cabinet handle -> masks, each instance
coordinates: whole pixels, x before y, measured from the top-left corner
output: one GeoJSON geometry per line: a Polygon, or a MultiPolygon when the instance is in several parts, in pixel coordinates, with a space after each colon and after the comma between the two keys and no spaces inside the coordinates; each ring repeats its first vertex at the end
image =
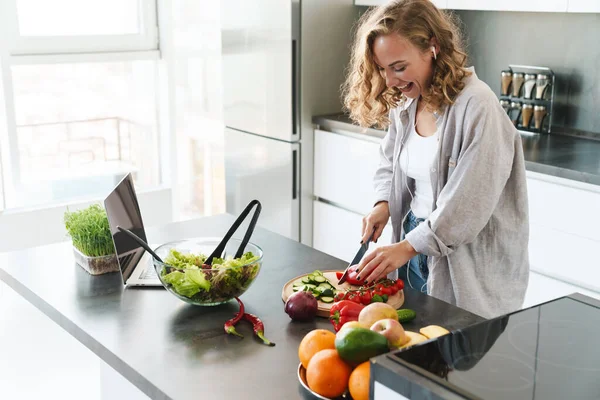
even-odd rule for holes
{"type": "Polygon", "coordinates": [[[293,176],[292,183],[292,198],[294,201],[297,197],[297,150],[293,150],[292,153],[292,172],[293,176]]]}
{"type": "Polygon", "coordinates": [[[291,81],[292,85],[291,96],[292,94],[292,134],[295,135],[297,134],[297,81],[296,83],[297,75],[297,68],[296,64],[297,60],[297,42],[294,38],[292,41],[291,53],[292,59],[291,81]]]}

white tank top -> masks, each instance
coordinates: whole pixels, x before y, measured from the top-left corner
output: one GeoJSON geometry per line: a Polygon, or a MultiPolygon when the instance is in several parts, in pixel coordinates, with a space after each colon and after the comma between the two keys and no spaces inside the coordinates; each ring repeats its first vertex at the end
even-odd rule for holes
{"type": "Polygon", "coordinates": [[[425,219],[432,213],[433,199],[433,193],[430,175],[436,153],[437,153],[439,134],[437,130],[432,136],[426,137],[420,136],[416,131],[414,123],[413,123],[408,137],[400,155],[400,166],[403,172],[409,177],[415,180],[415,193],[412,193],[411,209],[415,217],[425,219]]]}

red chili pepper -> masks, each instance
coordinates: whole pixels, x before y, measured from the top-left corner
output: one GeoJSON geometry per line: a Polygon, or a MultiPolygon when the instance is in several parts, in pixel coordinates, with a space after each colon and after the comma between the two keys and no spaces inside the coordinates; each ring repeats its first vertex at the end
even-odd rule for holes
{"type": "Polygon", "coordinates": [[[264,325],[262,321],[255,315],[247,313],[244,313],[243,316],[244,319],[252,323],[253,327],[253,330],[257,337],[259,337],[263,342],[265,344],[269,346],[275,346],[275,344],[264,337],[264,325]]]}
{"type": "Polygon", "coordinates": [[[340,330],[343,325],[347,322],[352,321],[357,321],[361,310],[365,307],[361,304],[356,303],[350,300],[343,300],[336,303],[331,307],[329,319],[333,325],[336,332],[340,330]]]}
{"type": "Polygon", "coordinates": [[[235,316],[235,317],[226,322],[224,326],[225,332],[228,334],[232,334],[240,337],[244,337],[236,331],[235,326],[242,318],[244,316],[245,310],[244,306],[240,299],[236,296],[235,298],[239,304],[240,308],[238,312],[235,316]]]}

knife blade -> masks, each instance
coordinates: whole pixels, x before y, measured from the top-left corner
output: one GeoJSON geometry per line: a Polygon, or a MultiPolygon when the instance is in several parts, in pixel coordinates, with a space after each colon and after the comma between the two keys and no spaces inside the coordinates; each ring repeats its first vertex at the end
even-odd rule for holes
{"type": "Polygon", "coordinates": [[[370,243],[372,239],[375,232],[375,228],[369,237],[366,242],[361,245],[358,251],[352,260],[339,280],[337,284],[343,284],[347,279],[350,270],[349,269],[350,267],[359,263],[364,256],[368,249],[370,243]]]}

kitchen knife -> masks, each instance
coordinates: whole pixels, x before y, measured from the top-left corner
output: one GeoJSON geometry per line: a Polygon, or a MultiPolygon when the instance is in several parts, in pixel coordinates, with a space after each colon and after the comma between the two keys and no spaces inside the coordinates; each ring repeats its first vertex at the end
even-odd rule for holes
{"type": "Polygon", "coordinates": [[[337,284],[342,284],[345,282],[350,271],[349,268],[354,265],[358,264],[364,256],[368,249],[370,243],[372,239],[375,232],[375,228],[365,243],[363,243],[354,257],[339,280],[337,284]]]}

